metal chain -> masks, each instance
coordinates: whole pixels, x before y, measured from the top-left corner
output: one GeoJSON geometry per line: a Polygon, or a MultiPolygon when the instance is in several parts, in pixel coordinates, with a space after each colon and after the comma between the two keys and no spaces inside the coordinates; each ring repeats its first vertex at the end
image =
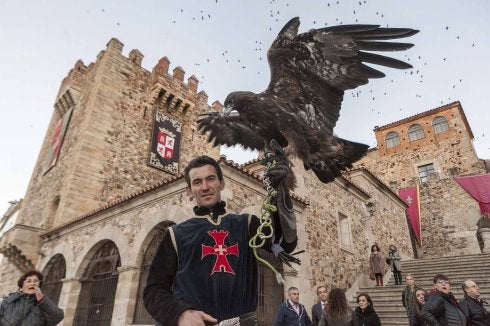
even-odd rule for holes
{"type": "Polygon", "coordinates": [[[276,161],[267,163],[263,175],[263,183],[266,189],[267,194],[263,201],[261,209],[260,224],[255,235],[249,240],[249,245],[253,250],[255,258],[270,269],[275,274],[277,282],[280,284],[284,284],[285,282],[282,276],[270,263],[263,259],[258,254],[257,249],[262,248],[265,243],[265,241],[273,236],[273,220],[271,217],[273,213],[277,212],[277,206],[272,203],[272,199],[278,194],[271,185],[271,183],[267,175],[268,171],[276,165],[276,161]],[[266,234],[265,231],[269,231],[266,234]]]}

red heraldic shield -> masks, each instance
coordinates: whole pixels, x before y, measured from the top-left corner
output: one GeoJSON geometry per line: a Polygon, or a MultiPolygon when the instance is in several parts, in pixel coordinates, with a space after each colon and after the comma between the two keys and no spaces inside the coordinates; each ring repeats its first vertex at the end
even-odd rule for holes
{"type": "Polygon", "coordinates": [[[174,138],[160,131],[158,133],[158,138],[157,151],[161,157],[165,158],[166,159],[171,159],[173,156],[173,152],[174,148],[175,140],[174,138]]]}
{"type": "Polygon", "coordinates": [[[421,244],[421,233],[420,212],[420,208],[419,191],[418,186],[415,186],[399,190],[399,196],[410,206],[407,208],[407,212],[409,219],[410,223],[419,244],[421,244]]]}
{"type": "Polygon", "coordinates": [[[214,230],[207,233],[213,238],[215,244],[213,247],[202,244],[202,253],[201,260],[205,257],[209,255],[216,255],[216,260],[214,266],[210,275],[212,275],[216,272],[224,272],[228,273],[235,274],[234,270],[233,270],[228,261],[227,255],[234,255],[239,258],[239,252],[238,243],[228,247],[224,244],[224,242],[229,233],[228,231],[222,231],[214,230]]]}

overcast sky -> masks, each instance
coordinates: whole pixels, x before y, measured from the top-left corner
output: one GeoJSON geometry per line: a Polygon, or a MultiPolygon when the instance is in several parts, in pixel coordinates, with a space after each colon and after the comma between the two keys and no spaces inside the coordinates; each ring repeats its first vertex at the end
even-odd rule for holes
{"type": "MultiPolygon", "coordinates": [[[[346,93],[340,118],[335,131],[341,137],[375,146],[374,128],[459,100],[462,104],[475,137],[474,145],[480,158],[490,158],[490,144],[488,96],[490,69],[488,62],[490,45],[490,0],[447,0],[267,1],[196,0],[192,1],[132,1],[0,0],[0,144],[3,152],[0,162],[0,215],[8,208],[8,201],[23,198],[53,111],[53,106],[61,81],[79,58],[88,66],[112,37],[117,37],[125,46],[122,54],[127,55],[133,49],[138,49],[144,54],[143,65],[148,71],[165,55],[171,62],[170,70],[180,65],[186,72],[186,79],[194,74],[200,81],[199,89],[208,93],[210,104],[216,100],[222,102],[229,92],[237,90],[261,91],[268,85],[269,71],[266,59],[266,50],[284,24],[292,17],[299,16],[301,20],[300,31],[332,25],[358,23],[419,29],[420,33],[406,41],[415,43],[415,48],[392,55],[411,63],[415,68],[406,72],[382,67],[387,76],[346,93]]],[[[244,154],[240,151],[225,151],[226,156],[240,163],[254,158],[253,154],[244,154]]]]}

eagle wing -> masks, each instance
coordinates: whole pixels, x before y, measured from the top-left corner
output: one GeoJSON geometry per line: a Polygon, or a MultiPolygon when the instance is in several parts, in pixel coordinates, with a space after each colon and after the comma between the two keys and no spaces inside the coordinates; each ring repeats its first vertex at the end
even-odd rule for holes
{"type": "Polygon", "coordinates": [[[313,129],[326,131],[331,135],[339,116],[344,91],[368,83],[370,78],[380,78],[386,76],[382,72],[368,66],[364,63],[375,64],[393,68],[404,69],[413,67],[399,60],[365,51],[397,51],[409,49],[414,44],[391,42],[379,42],[379,41],[406,37],[416,34],[417,30],[405,28],[382,28],[378,25],[343,25],[311,30],[298,35],[299,17],[290,20],[282,29],[268,51],[268,58],[271,71],[271,81],[263,95],[270,95],[284,97],[284,101],[295,103],[292,107],[296,110],[295,114],[301,116],[313,129]]]}
{"type": "Polygon", "coordinates": [[[222,145],[233,146],[240,143],[244,148],[248,148],[254,150],[263,150],[265,142],[260,132],[251,129],[250,124],[244,123],[239,115],[230,116],[224,116],[218,112],[211,112],[202,115],[201,119],[197,120],[198,128],[202,134],[208,132],[208,142],[213,143],[213,146],[222,145]]]}

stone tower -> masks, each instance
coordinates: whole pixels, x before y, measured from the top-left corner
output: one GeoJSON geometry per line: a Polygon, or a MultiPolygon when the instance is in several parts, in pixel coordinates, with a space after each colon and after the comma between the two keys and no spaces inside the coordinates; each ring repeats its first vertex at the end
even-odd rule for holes
{"type": "MultiPolygon", "coordinates": [[[[192,75],[185,84],[183,68],[175,67],[171,76],[168,72],[170,62],[166,57],[162,58],[150,73],[140,65],[144,56],[137,50],[132,50],[127,57],[122,55],[123,43],[113,38],[108,42],[106,50],[100,52],[95,62],[86,66],[79,60],[63,81],[55,102],[53,114],[45,138],[17,219],[17,228],[10,236],[9,245],[17,248],[27,261],[35,266],[37,260],[40,234],[115,201],[120,201],[129,195],[162,181],[176,176],[191,158],[203,152],[218,159],[219,148],[212,148],[206,142],[205,138],[196,132],[195,121],[200,114],[211,110],[204,92],[197,93],[198,79],[192,75]],[[149,163],[155,159],[150,156],[154,123],[157,116],[170,120],[180,128],[180,148],[186,149],[173,154],[177,159],[172,170],[159,169],[149,163]]],[[[222,106],[215,101],[213,111],[219,110],[222,106]]]]}

